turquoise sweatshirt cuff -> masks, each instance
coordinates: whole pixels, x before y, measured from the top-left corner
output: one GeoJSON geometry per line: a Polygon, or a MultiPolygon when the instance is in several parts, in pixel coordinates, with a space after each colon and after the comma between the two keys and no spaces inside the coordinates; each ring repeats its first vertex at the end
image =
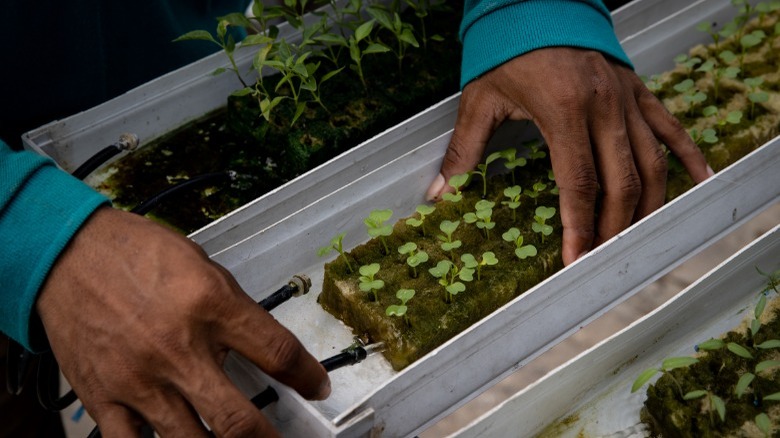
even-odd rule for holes
{"type": "Polygon", "coordinates": [[[545,47],[563,46],[597,50],[631,67],[631,63],[615,36],[610,13],[601,1],[576,0],[528,0],[524,1],[510,0],[468,0],[466,4],[460,35],[463,45],[461,88],[465,87],[469,82],[490,70],[522,54],[545,47]]]}
{"type": "Polygon", "coordinates": [[[77,179],[57,168],[52,161],[29,152],[13,152],[0,142],[0,249],[0,330],[31,351],[39,351],[47,347],[44,331],[34,307],[40,288],[59,255],[84,222],[99,206],[109,204],[107,199],[77,179]]]}

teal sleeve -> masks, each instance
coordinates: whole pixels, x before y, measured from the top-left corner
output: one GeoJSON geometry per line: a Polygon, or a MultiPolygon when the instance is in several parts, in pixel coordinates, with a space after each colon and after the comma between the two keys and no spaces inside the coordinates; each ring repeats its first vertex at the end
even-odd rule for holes
{"type": "Polygon", "coordinates": [[[610,12],[599,0],[466,0],[460,34],[463,47],[461,78],[461,88],[482,74],[518,56],[533,50],[546,47],[563,46],[591,49],[599,51],[630,66],[633,66],[619,43],[613,29],[610,12]]]}
{"type": "Polygon", "coordinates": [[[29,152],[14,152],[0,140],[0,330],[30,350],[39,351],[47,346],[42,328],[34,311],[34,304],[40,288],[59,255],[79,228],[97,207],[108,204],[107,199],[77,179],[57,168],[51,160],[29,152]]]}

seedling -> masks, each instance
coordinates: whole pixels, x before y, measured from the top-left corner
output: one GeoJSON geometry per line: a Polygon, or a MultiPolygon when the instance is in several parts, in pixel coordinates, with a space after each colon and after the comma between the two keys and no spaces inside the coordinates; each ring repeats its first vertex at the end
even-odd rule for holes
{"type": "Polygon", "coordinates": [[[520,197],[522,190],[521,186],[515,185],[504,189],[503,193],[505,197],[509,199],[508,201],[503,201],[502,204],[505,205],[512,210],[512,221],[514,222],[516,219],[516,209],[521,205],[520,201],[520,197]]]}
{"type": "Polygon", "coordinates": [[[696,29],[702,32],[706,33],[710,35],[714,43],[715,47],[715,51],[717,51],[719,45],[720,35],[714,30],[713,23],[709,22],[703,22],[696,26],[696,29]]]}
{"type": "Polygon", "coordinates": [[[475,223],[478,228],[484,230],[485,232],[486,239],[489,239],[489,230],[495,227],[495,222],[492,221],[492,210],[495,205],[492,201],[483,200],[478,201],[475,205],[475,212],[471,212],[464,215],[464,221],[467,223],[475,223]]]}
{"type": "Polygon", "coordinates": [[[477,280],[481,280],[481,270],[483,266],[492,266],[497,264],[498,260],[493,252],[489,251],[483,253],[480,260],[477,260],[472,254],[468,253],[462,255],[460,260],[464,263],[464,267],[473,269],[476,268],[477,276],[477,280]]]}
{"type": "Polygon", "coordinates": [[[773,429],[771,421],[769,417],[766,413],[759,413],[755,418],[755,423],[758,428],[763,432],[765,437],[769,437],[772,435],[773,429]]]}
{"type": "Polygon", "coordinates": [[[420,227],[422,231],[423,236],[426,236],[425,225],[425,217],[433,213],[437,209],[433,206],[425,205],[418,205],[416,208],[416,212],[420,215],[419,219],[415,218],[410,218],[405,221],[406,225],[414,227],[420,227]]]}
{"type": "Polygon", "coordinates": [[[546,153],[542,150],[543,144],[538,140],[531,140],[531,141],[523,143],[523,146],[527,147],[529,150],[528,158],[531,160],[535,160],[542,159],[546,157],[546,153]]]}
{"type": "Polygon", "coordinates": [[[383,210],[375,210],[371,211],[368,218],[364,219],[364,224],[366,225],[369,236],[373,238],[379,237],[384,247],[385,255],[389,255],[389,251],[385,237],[392,235],[392,225],[384,223],[392,217],[392,211],[388,209],[383,210]]]}
{"type": "Polygon", "coordinates": [[[450,177],[448,184],[456,191],[453,193],[446,193],[442,195],[442,199],[453,203],[457,204],[463,199],[463,195],[460,189],[465,186],[468,182],[470,178],[470,174],[466,173],[467,174],[461,174],[450,177]]]}
{"type": "Polygon", "coordinates": [[[363,70],[362,64],[362,60],[365,55],[383,53],[390,51],[385,45],[378,43],[371,42],[368,38],[373,28],[375,20],[371,20],[362,24],[356,29],[354,34],[350,36],[347,42],[351,59],[353,63],[351,67],[358,75],[364,88],[367,88],[367,84],[363,70]],[[365,48],[362,47],[363,42],[367,42],[365,48]]]}
{"type": "Polygon", "coordinates": [[[437,238],[442,242],[440,245],[442,250],[450,252],[451,259],[455,260],[453,250],[461,247],[462,243],[460,240],[453,240],[453,234],[459,225],[461,221],[455,221],[443,220],[440,224],[439,228],[445,235],[438,235],[437,238]]]}
{"type": "Polygon", "coordinates": [[[367,8],[369,15],[378,22],[381,27],[389,31],[394,37],[396,41],[395,48],[388,48],[388,51],[392,51],[395,55],[397,59],[399,72],[401,72],[403,60],[409,47],[419,48],[419,43],[414,34],[412,25],[401,20],[400,15],[396,12],[391,13],[378,5],[372,5],[367,8]]]}
{"type": "Polygon", "coordinates": [[[556,209],[553,207],[540,206],[536,208],[535,213],[534,219],[535,221],[532,225],[533,231],[542,234],[542,241],[544,244],[545,237],[551,234],[553,230],[552,226],[545,222],[550,219],[554,216],[556,209]]]}
{"type": "Polygon", "coordinates": [[[417,245],[413,242],[408,242],[398,248],[398,252],[403,255],[408,255],[406,261],[408,265],[412,268],[413,272],[413,278],[417,277],[416,267],[423,263],[428,261],[429,258],[427,253],[421,250],[417,252],[417,245]]]}
{"type": "Polygon", "coordinates": [[[319,248],[317,255],[321,257],[325,255],[334,250],[339,253],[342,258],[346,264],[348,269],[350,273],[355,273],[349,261],[343,248],[343,239],[346,233],[341,233],[330,240],[330,245],[319,248]]]}
{"type": "Polygon", "coordinates": [[[547,187],[546,183],[540,181],[533,184],[532,190],[526,191],[526,195],[534,200],[535,205],[537,204],[537,200],[540,195],[547,187]]]}
{"type": "Polygon", "coordinates": [[[549,169],[548,172],[547,176],[549,181],[553,184],[553,188],[550,191],[550,193],[557,196],[559,193],[559,189],[557,185],[556,183],[555,185],[555,177],[554,173],[552,169],[549,169]]]}
{"type": "Polygon", "coordinates": [[[506,232],[502,234],[502,237],[505,241],[514,243],[516,247],[515,252],[516,255],[520,260],[537,255],[537,250],[535,246],[531,245],[523,245],[524,241],[523,237],[519,229],[515,227],[512,227],[506,232]]]}
{"type": "Polygon", "coordinates": [[[702,114],[706,117],[710,117],[715,116],[718,136],[721,134],[722,128],[728,124],[736,125],[740,123],[742,118],[743,113],[738,110],[731,111],[723,117],[719,117],[719,112],[717,107],[713,105],[703,108],[702,114]]]}
{"type": "Polygon", "coordinates": [[[526,157],[516,157],[517,151],[515,148],[510,148],[500,152],[505,161],[504,166],[510,171],[511,177],[512,185],[515,185],[515,175],[514,170],[518,167],[524,167],[527,163],[526,157]]]}
{"type": "Polygon", "coordinates": [[[661,75],[655,74],[647,78],[643,78],[646,86],[651,92],[656,92],[660,91],[663,87],[661,80],[661,75]]]}
{"type": "Polygon", "coordinates": [[[679,54],[674,59],[675,62],[685,68],[686,72],[686,77],[689,78],[695,67],[702,62],[701,58],[697,57],[690,57],[686,54],[679,54]]]}
{"type": "Polygon", "coordinates": [[[396,294],[396,297],[401,301],[401,305],[391,305],[387,307],[385,312],[387,316],[392,316],[403,317],[404,321],[408,327],[411,325],[407,314],[408,308],[406,304],[410,299],[414,297],[415,293],[415,289],[399,289],[396,294]]]}
{"type": "Polygon", "coordinates": [[[762,103],[767,102],[769,97],[767,93],[763,91],[759,88],[764,82],[764,77],[755,77],[753,78],[746,78],[744,81],[745,85],[749,87],[750,91],[747,98],[751,101],[750,112],[750,119],[754,119],[754,108],[756,103],[762,103]]]}
{"type": "Polygon", "coordinates": [[[765,32],[759,29],[755,30],[749,34],[742,36],[739,40],[741,48],[740,59],[740,64],[739,62],[740,69],[744,69],[744,58],[747,51],[751,48],[756,46],[760,44],[766,36],[765,32]]]}
{"type": "Polygon", "coordinates": [[[725,422],[726,406],[722,398],[716,395],[712,391],[702,390],[695,390],[685,394],[683,397],[684,400],[694,400],[702,397],[707,396],[709,403],[709,408],[710,424],[714,424],[713,411],[717,412],[721,422],[725,422]]]}
{"type": "Polygon", "coordinates": [[[705,129],[700,132],[694,128],[689,131],[689,135],[690,135],[695,144],[699,145],[705,143],[713,144],[718,142],[718,137],[716,132],[714,129],[708,128],[705,129]]]}
{"type": "Polygon", "coordinates": [[[459,268],[456,264],[448,260],[443,260],[438,262],[436,267],[428,269],[434,277],[439,279],[439,283],[445,288],[445,302],[450,303],[455,295],[462,292],[466,289],[462,281],[469,282],[473,280],[474,269],[466,267],[459,268]]]}
{"type": "Polygon", "coordinates": [[[691,357],[683,356],[681,357],[675,357],[664,359],[659,369],[655,367],[644,370],[637,378],[632,385],[631,392],[635,392],[639,389],[659,372],[667,374],[676,385],[680,395],[683,399],[685,396],[679,383],[670,372],[673,370],[679,368],[687,367],[693,364],[698,363],[698,359],[691,357]]]}
{"type": "Polygon", "coordinates": [[[360,277],[359,278],[359,287],[361,291],[372,293],[373,301],[378,301],[377,291],[384,287],[384,283],[381,279],[376,279],[375,276],[379,271],[380,267],[379,263],[373,263],[368,265],[364,265],[359,268],[360,277]]]}
{"type": "Polygon", "coordinates": [[[487,173],[489,164],[498,159],[502,157],[502,152],[495,152],[488,155],[484,163],[477,164],[477,170],[471,172],[478,174],[482,177],[483,185],[483,191],[482,198],[485,198],[487,195],[487,173]]]}

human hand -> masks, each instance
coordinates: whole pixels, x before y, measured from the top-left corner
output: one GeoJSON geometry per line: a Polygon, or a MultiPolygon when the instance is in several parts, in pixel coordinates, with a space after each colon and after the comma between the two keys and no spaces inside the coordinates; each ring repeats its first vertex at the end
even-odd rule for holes
{"type": "Polygon", "coordinates": [[[139,426],[147,421],[161,436],[209,436],[199,417],[203,418],[216,436],[276,436],[270,423],[230,381],[221,367],[231,348],[249,359],[272,377],[294,388],[305,398],[322,399],[329,395],[330,385],[326,371],[304,348],[294,336],[246,294],[227,270],[208,259],[202,250],[190,240],[140,216],[105,207],[96,211],[69,244],[49,274],[36,304],[53,351],[62,371],[88,411],[97,422],[103,436],[139,436],[139,426]]]}
{"type": "Polygon", "coordinates": [[[553,47],[533,51],[510,60],[468,84],[463,90],[454,131],[439,174],[428,190],[428,198],[434,200],[450,189],[446,182],[451,176],[471,171],[480,160],[490,137],[504,120],[530,120],[535,123],[549,146],[551,162],[560,194],[560,205],[563,228],[562,262],[568,265],[585,253],[663,205],[666,191],[667,161],[659,140],[680,160],[697,184],[713,174],[701,152],[675,117],[670,114],[631,69],[606,58],[600,52],[564,47],[553,47]],[[601,196],[600,211],[596,212],[596,199],[601,196]]]}

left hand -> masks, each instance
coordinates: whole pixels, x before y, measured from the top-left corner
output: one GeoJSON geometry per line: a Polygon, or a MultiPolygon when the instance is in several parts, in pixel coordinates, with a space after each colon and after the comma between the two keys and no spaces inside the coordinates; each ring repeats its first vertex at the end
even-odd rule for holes
{"type": "Polygon", "coordinates": [[[675,117],[671,115],[631,69],[595,51],[564,47],[553,47],[536,50],[514,58],[469,83],[463,91],[454,132],[443,162],[440,174],[428,190],[428,198],[434,201],[451,188],[445,184],[451,176],[471,171],[481,159],[489,139],[504,120],[529,120],[535,123],[549,146],[552,165],[560,193],[560,205],[563,228],[562,260],[568,265],[587,252],[663,205],[666,191],[667,161],[659,139],[679,158],[695,182],[702,181],[713,174],[701,152],[675,117]],[[596,199],[601,196],[600,211],[596,212],[596,199]]]}

